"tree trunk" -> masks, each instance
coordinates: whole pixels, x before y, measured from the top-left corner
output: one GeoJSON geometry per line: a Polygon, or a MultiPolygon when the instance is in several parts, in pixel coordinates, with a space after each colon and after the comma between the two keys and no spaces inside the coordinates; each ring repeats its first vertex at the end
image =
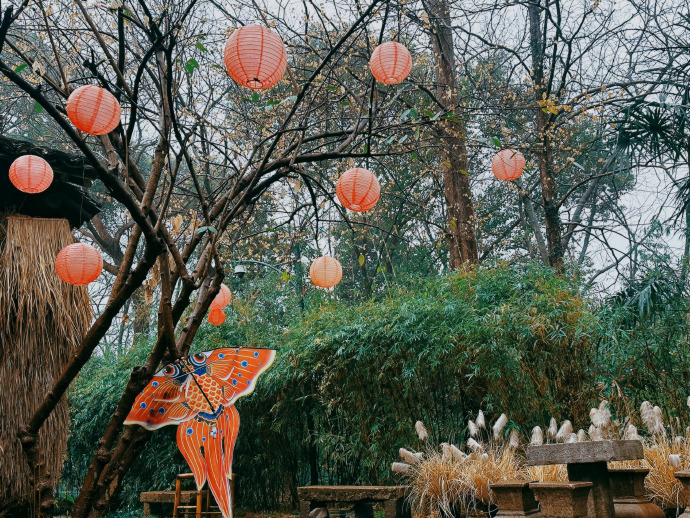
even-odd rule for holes
{"type": "Polygon", "coordinates": [[[540,18],[541,0],[527,4],[530,24],[530,38],[536,111],[537,144],[535,151],[538,158],[543,204],[545,215],[546,239],[549,257],[549,264],[561,272],[563,271],[564,248],[562,241],[562,226],[556,196],[556,181],[553,166],[550,134],[552,130],[552,126],[549,113],[544,111],[540,104],[549,93],[545,87],[544,68],[544,43],[542,39],[542,30],[540,18]]]}
{"type": "Polygon", "coordinates": [[[447,233],[450,255],[450,267],[455,270],[465,263],[478,263],[477,240],[475,226],[475,214],[468,172],[468,154],[465,142],[466,129],[457,112],[459,105],[455,72],[455,62],[452,31],[449,9],[445,0],[430,0],[427,5],[427,12],[432,25],[432,42],[437,80],[436,96],[446,110],[453,116],[440,122],[442,146],[444,192],[447,204],[447,216],[449,228],[447,233]]]}

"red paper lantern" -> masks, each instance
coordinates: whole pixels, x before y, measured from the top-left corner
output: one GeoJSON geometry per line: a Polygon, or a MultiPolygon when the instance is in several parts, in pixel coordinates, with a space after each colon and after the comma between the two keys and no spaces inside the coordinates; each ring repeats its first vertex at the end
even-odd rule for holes
{"type": "Polygon", "coordinates": [[[74,285],[85,285],[95,280],[100,274],[103,267],[103,263],[101,255],[94,247],[83,243],[74,243],[63,248],[56,257],[55,266],[58,276],[64,281],[74,285]]]}
{"type": "Polygon", "coordinates": [[[500,180],[507,181],[511,181],[520,177],[524,170],[526,162],[524,156],[518,151],[511,149],[504,149],[497,153],[492,160],[492,173],[500,180]]]}
{"type": "Polygon", "coordinates": [[[210,307],[213,309],[219,308],[218,309],[225,307],[230,301],[232,297],[232,294],[230,290],[225,284],[221,284],[220,290],[211,303],[210,307]]]}
{"type": "Polygon", "coordinates": [[[370,59],[370,67],[372,74],[377,81],[386,85],[397,84],[403,81],[409,75],[412,65],[411,55],[406,47],[399,43],[390,41],[379,45],[374,51],[370,59]]]}
{"type": "Polygon", "coordinates": [[[371,209],[377,202],[380,196],[380,185],[374,173],[366,169],[360,168],[352,168],[343,173],[339,179],[336,186],[336,193],[338,198],[342,205],[351,210],[357,212],[362,212],[371,209]]]}
{"type": "Polygon", "coordinates": [[[208,319],[210,323],[216,326],[219,326],[223,324],[226,318],[226,316],[223,311],[219,308],[214,308],[210,310],[208,315],[208,319]]]}
{"type": "Polygon", "coordinates": [[[114,130],[119,125],[122,110],[116,98],[108,91],[100,87],[92,85],[87,85],[74,90],[70,95],[67,101],[66,110],[69,118],[79,130],[92,135],[104,135],[114,130]]]}
{"type": "Polygon", "coordinates": [[[319,287],[328,288],[332,287],[338,284],[342,278],[342,267],[338,260],[329,256],[322,256],[313,261],[310,267],[310,276],[312,283],[319,287]]]}
{"type": "Polygon", "coordinates": [[[26,193],[39,193],[47,189],[53,181],[53,171],[49,164],[42,158],[34,155],[25,155],[16,159],[11,165],[9,171],[9,178],[13,185],[19,190],[26,193]]]}
{"type": "Polygon", "coordinates": [[[235,30],[225,45],[224,54],[224,60],[228,73],[237,83],[252,89],[266,89],[278,83],[285,73],[287,66],[287,56],[284,44],[278,34],[260,25],[248,25],[235,30]]]}

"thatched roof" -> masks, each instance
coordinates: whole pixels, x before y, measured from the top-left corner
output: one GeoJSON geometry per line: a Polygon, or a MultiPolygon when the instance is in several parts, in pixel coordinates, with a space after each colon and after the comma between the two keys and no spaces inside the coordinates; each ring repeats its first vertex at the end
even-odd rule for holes
{"type": "Polygon", "coordinates": [[[40,147],[28,142],[0,136],[0,213],[18,213],[26,216],[48,218],[66,218],[74,228],[80,226],[83,222],[92,218],[100,211],[100,205],[88,194],[88,189],[96,178],[95,172],[82,156],[69,154],[61,151],[40,147]],[[11,184],[8,174],[11,163],[20,155],[33,154],[43,157],[51,166],[54,173],[54,181],[46,191],[38,194],[26,194],[18,190],[11,184]]]}
{"type": "MultiPolygon", "coordinates": [[[[61,372],[88,328],[92,315],[88,293],[85,286],[73,286],[61,280],[55,272],[54,261],[59,250],[75,241],[66,219],[47,219],[13,216],[0,220],[3,237],[0,241],[0,312],[3,316],[0,324],[0,516],[9,511],[9,516],[30,516],[24,509],[32,502],[34,473],[28,464],[17,435],[19,426],[27,421],[61,372]]],[[[45,454],[46,465],[52,476],[53,485],[58,480],[64,459],[67,443],[69,420],[67,400],[63,397],[41,430],[39,436],[39,446],[45,454]]]]}

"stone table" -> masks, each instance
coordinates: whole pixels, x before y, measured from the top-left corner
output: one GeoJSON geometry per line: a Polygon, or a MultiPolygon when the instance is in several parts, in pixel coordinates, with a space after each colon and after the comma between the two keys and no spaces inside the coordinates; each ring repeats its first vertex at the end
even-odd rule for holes
{"type": "Polygon", "coordinates": [[[405,501],[405,486],[307,486],[298,488],[298,495],[300,503],[300,518],[308,518],[310,512],[315,508],[336,509],[342,510],[351,507],[355,518],[374,518],[372,504],[383,503],[385,518],[411,518],[411,512],[405,501]]]}
{"type": "Polygon", "coordinates": [[[589,442],[573,443],[551,444],[536,446],[527,447],[527,460],[529,465],[543,465],[566,464],[569,480],[573,482],[589,482],[593,484],[589,499],[589,515],[598,518],[615,518],[613,499],[608,473],[607,462],[643,459],[642,441],[634,440],[606,440],[589,442]]]}

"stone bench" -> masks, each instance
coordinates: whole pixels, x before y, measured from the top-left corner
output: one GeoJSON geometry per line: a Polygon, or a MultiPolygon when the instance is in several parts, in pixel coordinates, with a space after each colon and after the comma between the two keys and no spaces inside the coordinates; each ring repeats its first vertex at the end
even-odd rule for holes
{"type": "Polygon", "coordinates": [[[588,514],[600,518],[615,518],[613,497],[607,463],[611,461],[620,461],[635,460],[644,458],[642,442],[638,440],[606,440],[600,441],[573,443],[565,443],[531,446],[527,447],[527,460],[529,465],[543,465],[566,464],[569,482],[592,482],[592,487],[589,493],[588,514]]]}
{"type": "MultiPolygon", "coordinates": [[[[153,491],[141,493],[140,500],[143,504],[143,517],[147,518],[153,515],[172,515],[172,509],[175,498],[175,491],[153,491]]],[[[193,505],[196,501],[197,491],[181,491],[180,498],[180,504],[193,505]]]]}
{"type": "Polygon", "coordinates": [[[409,507],[405,502],[405,486],[308,486],[298,488],[298,495],[300,503],[300,518],[308,518],[310,513],[314,509],[322,508],[334,510],[352,509],[355,518],[373,518],[373,504],[383,503],[385,518],[411,518],[411,513],[409,507]]]}

